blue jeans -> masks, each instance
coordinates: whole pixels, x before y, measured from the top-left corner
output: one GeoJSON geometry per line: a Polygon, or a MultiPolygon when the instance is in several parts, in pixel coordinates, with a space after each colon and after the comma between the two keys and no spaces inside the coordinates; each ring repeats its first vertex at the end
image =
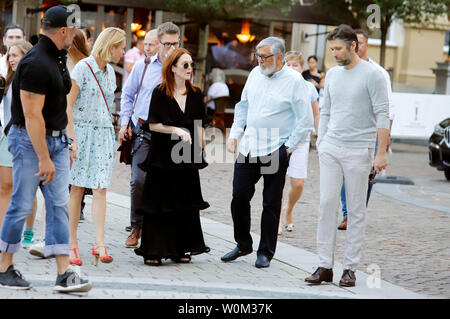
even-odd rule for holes
{"type": "Polygon", "coordinates": [[[44,253],[46,257],[57,255],[69,255],[69,244],[68,209],[67,205],[69,200],[69,177],[70,163],[68,145],[63,137],[46,136],[47,147],[52,161],[55,167],[54,180],[49,184],[43,185],[39,178],[34,175],[39,172],[39,161],[27,132],[25,128],[12,126],[8,135],[8,148],[13,157],[13,191],[10,205],[6,213],[0,237],[0,250],[7,253],[15,253],[21,248],[21,233],[27,216],[32,213],[33,201],[39,186],[45,199],[46,215],[46,232],[44,253]]]}

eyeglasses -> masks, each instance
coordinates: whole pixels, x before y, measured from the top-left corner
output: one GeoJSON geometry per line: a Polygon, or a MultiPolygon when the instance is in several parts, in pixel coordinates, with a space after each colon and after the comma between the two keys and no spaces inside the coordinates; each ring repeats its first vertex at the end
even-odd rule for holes
{"type": "Polygon", "coordinates": [[[273,54],[268,56],[263,55],[259,55],[259,54],[255,52],[254,55],[257,60],[260,59],[264,62],[266,62],[267,59],[274,56],[273,54]]]}
{"type": "Polygon", "coordinates": [[[195,63],[193,62],[189,63],[191,64],[187,63],[184,63],[183,65],[184,69],[188,69],[190,67],[194,69],[195,67],[195,63]]]}
{"type": "Polygon", "coordinates": [[[169,48],[173,46],[173,47],[178,48],[180,43],[181,42],[176,42],[170,43],[172,42],[167,42],[165,43],[161,42],[161,43],[165,48],[169,48]]]}
{"type": "Polygon", "coordinates": [[[285,53],[285,56],[293,55],[298,56],[302,56],[302,53],[298,51],[289,51],[285,53]]]}

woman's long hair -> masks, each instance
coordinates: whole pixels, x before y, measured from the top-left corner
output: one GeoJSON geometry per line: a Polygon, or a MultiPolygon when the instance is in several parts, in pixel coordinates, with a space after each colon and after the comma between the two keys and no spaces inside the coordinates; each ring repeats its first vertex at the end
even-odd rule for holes
{"type": "Polygon", "coordinates": [[[86,36],[85,35],[81,30],[77,29],[75,29],[75,35],[71,46],[68,50],[68,54],[69,56],[72,60],[74,65],[78,63],[81,59],[88,57],[90,53],[87,44],[86,36]]]}
{"type": "MultiPolygon", "coordinates": [[[[165,91],[166,95],[172,98],[174,97],[175,87],[175,76],[172,70],[172,66],[176,65],[180,57],[185,54],[192,56],[190,52],[183,48],[176,48],[169,53],[166,58],[163,64],[162,69],[162,76],[161,89],[165,91]]],[[[185,80],[186,88],[186,92],[185,90],[184,95],[188,93],[189,88],[196,90],[195,86],[192,84],[190,80],[185,80]]]]}
{"type": "Polygon", "coordinates": [[[12,69],[9,62],[10,52],[11,48],[14,47],[18,47],[22,54],[22,56],[27,52],[33,47],[28,41],[22,41],[14,41],[8,50],[7,55],[7,61],[8,69],[5,82],[5,86],[4,95],[6,95],[11,84],[15,73],[12,69]]]}

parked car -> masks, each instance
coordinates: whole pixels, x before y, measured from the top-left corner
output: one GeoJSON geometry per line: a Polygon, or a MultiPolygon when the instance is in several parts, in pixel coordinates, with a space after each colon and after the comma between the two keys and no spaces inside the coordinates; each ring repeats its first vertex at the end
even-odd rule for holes
{"type": "Polygon", "coordinates": [[[441,122],[436,125],[434,131],[429,140],[429,165],[436,168],[440,171],[444,171],[445,176],[447,180],[450,180],[450,117],[441,122]]]}

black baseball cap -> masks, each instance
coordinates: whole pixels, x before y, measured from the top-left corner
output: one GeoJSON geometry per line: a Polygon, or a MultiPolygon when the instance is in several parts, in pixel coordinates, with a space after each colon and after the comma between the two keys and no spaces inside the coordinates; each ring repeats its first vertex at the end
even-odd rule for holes
{"type": "Polygon", "coordinates": [[[79,28],[86,28],[87,26],[86,24],[82,23],[76,19],[76,15],[72,16],[74,13],[73,9],[67,6],[63,5],[58,5],[50,8],[46,11],[42,20],[42,24],[52,28],[71,27],[71,26],[79,28]]]}

